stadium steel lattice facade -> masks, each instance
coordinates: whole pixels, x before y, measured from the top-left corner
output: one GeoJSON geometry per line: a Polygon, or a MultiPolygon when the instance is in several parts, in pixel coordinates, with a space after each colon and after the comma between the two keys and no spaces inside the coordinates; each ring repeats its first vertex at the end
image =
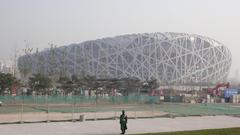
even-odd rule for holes
{"type": "Polygon", "coordinates": [[[158,79],[161,83],[172,84],[181,84],[205,82],[221,82],[226,80],[231,66],[231,53],[224,45],[210,38],[193,34],[175,33],[166,32],[168,33],[150,33],[125,35],[88,41],[77,44],[55,48],[32,54],[28,54],[19,58],[18,65],[20,71],[31,70],[32,73],[55,74],[65,74],[70,75],[74,74],[78,75],[82,73],[94,76],[98,78],[116,78],[135,77],[144,80],[154,78],[158,79]]]}

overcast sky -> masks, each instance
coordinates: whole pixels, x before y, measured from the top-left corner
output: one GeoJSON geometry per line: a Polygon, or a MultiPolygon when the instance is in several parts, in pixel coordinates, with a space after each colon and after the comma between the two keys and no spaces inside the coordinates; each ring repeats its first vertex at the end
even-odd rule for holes
{"type": "Polygon", "coordinates": [[[240,0],[0,0],[0,59],[9,59],[13,52],[14,48],[20,50],[26,46],[24,40],[30,43],[30,47],[43,49],[49,47],[48,43],[52,43],[59,46],[105,37],[112,37],[118,35],[135,33],[166,32],[180,32],[197,34],[207,36],[219,41],[228,47],[232,53],[233,59],[230,76],[236,76],[237,69],[240,69],[240,64],[239,60],[240,56],[240,0]]]}

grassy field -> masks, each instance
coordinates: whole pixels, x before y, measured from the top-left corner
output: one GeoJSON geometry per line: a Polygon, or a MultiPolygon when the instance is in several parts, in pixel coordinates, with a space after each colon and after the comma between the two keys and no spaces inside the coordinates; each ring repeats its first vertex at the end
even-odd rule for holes
{"type": "Polygon", "coordinates": [[[227,128],[225,129],[211,129],[205,130],[189,131],[185,131],[175,132],[159,133],[155,133],[139,134],[134,134],[137,135],[240,135],[240,128],[227,128]]]}

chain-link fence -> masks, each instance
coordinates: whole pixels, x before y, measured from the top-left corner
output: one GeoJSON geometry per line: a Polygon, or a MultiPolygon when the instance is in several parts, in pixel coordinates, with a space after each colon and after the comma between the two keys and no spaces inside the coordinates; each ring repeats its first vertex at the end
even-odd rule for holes
{"type": "Polygon", "coordinates": [[[113,119],[117,119],[124,108],[129,118],[165,117],[188,116],[218,115],[240,115],[240,105],[236,104],[222,103],[203,104],[197,103],[198,104],[182,103],[176,103],[174,98],[172,96],[170,102],[165,102],[160,100],[159,96],[115,96],[111,97],[107,96],[90,97],[82,96],[0,96],[0,101],[4,102],[0,108],[0,123],[33,122],[63,121],[75,121],[79,120],[84,116],[85,121],[86,120],[113,119]]]}

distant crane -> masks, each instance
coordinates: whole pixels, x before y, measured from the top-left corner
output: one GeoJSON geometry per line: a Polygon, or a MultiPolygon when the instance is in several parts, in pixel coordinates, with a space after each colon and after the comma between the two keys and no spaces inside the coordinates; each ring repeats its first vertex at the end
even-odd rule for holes
{"type": "Polygon", "coordinates": [[[226,83],[221,83],[217,84],[214,88],[208,88],[208,93],[212,94],[214,96],[220,96],[221,94],[219,87],[220,89],[222,87],[229,88],[230,84],[229,82],[226,83]]]}

